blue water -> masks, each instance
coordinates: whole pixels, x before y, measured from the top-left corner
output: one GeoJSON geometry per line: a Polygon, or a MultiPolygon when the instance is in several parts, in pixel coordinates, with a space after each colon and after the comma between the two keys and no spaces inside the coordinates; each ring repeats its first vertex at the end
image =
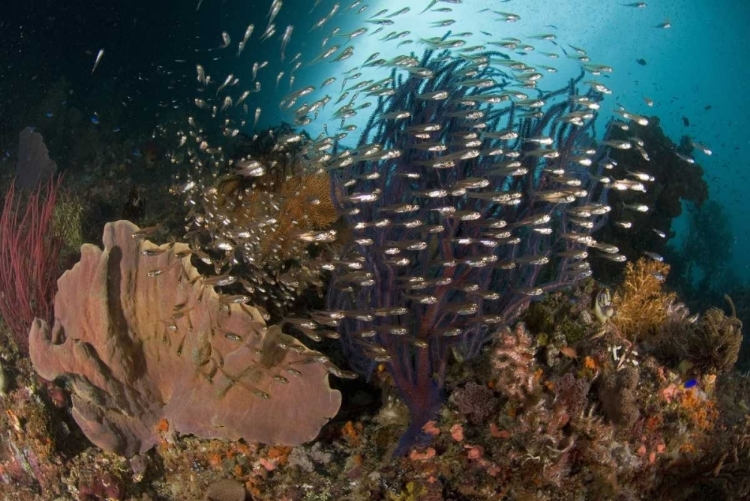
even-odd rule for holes
{"type": "MultiPolygon", "coordinates": [[[[710,197],[721,204],[731,220],[733,259],[725,267],[744,280],[750,279],[750,263],[744,257],[744,249],[750,248],[750,232],[747,227],[748,207],[745,196],[748,164],[744,158],[750,144],[750,99],[744,87],[750,76],[750,64],[745,54],[750,42],[750,3],[737,0],[721,3],[702,1],[649,2],[646,8],[627,7],[627,2],[606,1],[554,2],[532,1],[493,2],[466,1],[459,5],[440,2],[435,7],[453,7],[452,13],[419,13],[427,2],[413,3],[411,12],[396,18],[398,25],[388,26],[377,36],[364,35],[354,40],[355,56],[344,62],[303,66],[296,74],[296,89],[306,82],[317,85],[330,76],[339,76],[338,81],[326,89],[335,98],[340,90],[341,72],[352,68],[376,51],[385,59],[416,49],[419,55],[422,49],[417,43],[396,48],[396,43],[385,44],[377,39],[392,30],[411,30],[410,38],[435,36],[441,31],[429,25],[436,20],[456,19],[453,32],[472,31],[477,44],[490,38],[478,32],[490,32],[494,38],[517,37],[535,45],[538,51],[560,52],[559,47],[547,41],[530,40],[526,37],[547,33],[555,34],[559,43],[571,53],[570,45],[586,49],[593,62],[611,65],[615,71],[600,79],[615,92],[604,101],[603,116],[618,104],[644,115],[657,115],[666,134],[676,143],[685,134],[709,147],[714,154],[709,157],[696,151],[696,160],[704,169],[710,197]],[[479,11],[486,8],[512,12],[521,16],[521,20],[513,23],[497,21],[498,16],[479,11]],[[667,29],[656,27],[668,20],[672,26],[667,29]],[[644,97],[653,100],[653,107],[647,106],[644,97]]],[[[337,19],[308,35],[301,26],[308,25],[328,13],[335,2],[324,1],[308,16],[285,6],[277,21],[278,26],[299,22],[287,52],[287,59],[301,50],[307,60],[323,52],[319,44],[335,25],[345,34],[365,25],[372,32],[376,26],[363,24],[361,20],[387,8],[390,14],[405,6],[406,2],[368,2],[369,8],[361,16],[355,13],[358,8],[343,12],[350,2],[342,2],[337,19]]],[[[563,58],[552,61],[536,53],[531,53],[522,60],[556,66],[560,72],[545,77],[539,88],[554,89],[575,74],[578,63],[563,58]]],[[[279,69],[277,39],[261,44],[262,54],[246,54],[248,61],[269,59],[271,64],[263,82],[264,88],[275,87],[274,81],[279,69]]],[[[672,244],[680,248],[690,226],[683,217],[672,224],[677,233],[672,244]]],[[[282,115],[265,107],[260,125],[269,126],[282,115]]],[[[285,76],[275,97],[280,99],[289,89],[285,76]]],[[[250,62],[236,74],[241,78],[248,77],[250,62]]],[[[233,19],[236,33],[242,32],[239,16],[233,19]]],[[[201,8],[213,13],[211,3],[207,0],[201,8]]],[[[357,123],[367,118],[367,113],[346,123],[357,123]]],[[[317,130],[314,122],[308,130],[314,138],[317,130]]],[[[326,93],[314,93],[311,101],[326,93]]],[[[256,25],[266,25],[256,17],[256,25]]],[[[369,77],[364,70],[361,79],[369,77]]]]}

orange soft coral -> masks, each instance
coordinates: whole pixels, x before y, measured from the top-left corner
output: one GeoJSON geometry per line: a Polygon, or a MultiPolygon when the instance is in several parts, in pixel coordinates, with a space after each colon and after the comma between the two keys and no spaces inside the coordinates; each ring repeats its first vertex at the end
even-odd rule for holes
{"type": "Polygon", "coordinates": [[[676,297],[675,293],[667,293],[662,290],[662,284],[671,267],[667,264],[653,260],[648,260],[641,258],[635,264],[627,263],[624,282],[617,288],[612,301],[616,312],[612,321],[623,336],[629,339],[636,337],[640,338],[654,332],[655,328],[666,319],[668,306],[673,302],[676,297]]]}

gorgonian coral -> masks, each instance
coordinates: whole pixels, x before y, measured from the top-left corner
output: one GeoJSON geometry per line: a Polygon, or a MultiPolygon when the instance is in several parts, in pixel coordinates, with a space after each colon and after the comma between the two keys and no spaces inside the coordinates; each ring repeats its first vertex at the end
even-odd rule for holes
{"type": "MultiPolygon", "coordinates": [[[[318,322],[338,327],[351,362],[361,373],[368,374],[377,363],[384,361],[411,413],[412,422],[399,450],[411,444],[441,403],[446,366],[453,352],[463,359],[477,354],[497,325],[512,321],[535,296],[589,276],[588,252],[619,261],[625,260],[616,247],[592,240],[591,233],[610,209],[601,202],[607,191],[598,184],[607,165],[606,150],[617,142],[597,147],[592,139],[601,87],[581,88],[582,75],[557,92],[512,91],[510,82],[522,82],[534,89],[534,69],[496,52],[456,55],[428,50],[423,57],[401,56],[392,63],[399,68],[387,78],[363,89],[379,99],[355,150],[340,151],[326,162],[332,173],[334,201],[354,234],[336,265],[328,298],[329,313],[317,315],[318,322]]],[[[437,47],[454,41],[431,41],[437,47]]],[[[631,180],[621,184],[638,188],[631,180]]]]}

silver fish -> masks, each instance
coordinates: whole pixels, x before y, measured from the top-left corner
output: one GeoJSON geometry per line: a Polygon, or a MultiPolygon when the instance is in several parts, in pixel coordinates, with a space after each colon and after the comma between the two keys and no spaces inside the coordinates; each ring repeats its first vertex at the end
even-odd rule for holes
{"type": "Polygon", "coordinates": [[[227,77],[222,85],[220,85],[216,92],[216,95],[233,81],[235,75],[231,74],[227,76],[227,77]]]}
{"type": "Polygon", "coordinates": [[[292,25],[288,25],[286,28],[284,33],[282,37],[281,46],[281,60],[283,61],[285,57],[285,50],[288,43],[292,35],[294,28],[292,25]]]}
{"type": "Polygon", "coordinates": [[[97,68],[105,53],[104,49],[100,49],[97,54],[91,73],[93,75],[94,72],[97,68]]]}
{"type": "Polygon", "coordinates": [[[276,16],[277,16],[281,9],[283,2],[280,0],[273,0],[269,13],[268,18],[269,16],[269,25],[272,24],[276,16]]]}
{"type": "Polygon", "coordinates": [[[354,47],[353,46],[349,46],[344,49],[341,54],[340,54],[330,62],[338,62],[347,59],[352,56],[354,51],[354,47]]]}
{"type": "Polygon", "coordinates": [[[221,35],[222,39],[222,45],[219,46],[219,48],[225,48],[229,46],[231,42],[231,38],[228,32],[224,31],[221,35]]]}

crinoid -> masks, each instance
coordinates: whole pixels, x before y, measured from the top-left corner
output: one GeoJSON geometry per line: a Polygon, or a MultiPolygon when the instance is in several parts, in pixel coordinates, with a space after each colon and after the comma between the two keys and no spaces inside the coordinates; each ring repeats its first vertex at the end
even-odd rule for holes
{"type": "Polygon", "coordinates": [[[742,341],[742,323],[736,316],[734,305],[729,296],[725,296],[732,310],[732,315],[728,316],[719,308],[711,308],[703,315],[699,319],[686,337],[684,345],[685,357],[701,374],[724,372],[732,368],[737,361],[742,341]]]}

